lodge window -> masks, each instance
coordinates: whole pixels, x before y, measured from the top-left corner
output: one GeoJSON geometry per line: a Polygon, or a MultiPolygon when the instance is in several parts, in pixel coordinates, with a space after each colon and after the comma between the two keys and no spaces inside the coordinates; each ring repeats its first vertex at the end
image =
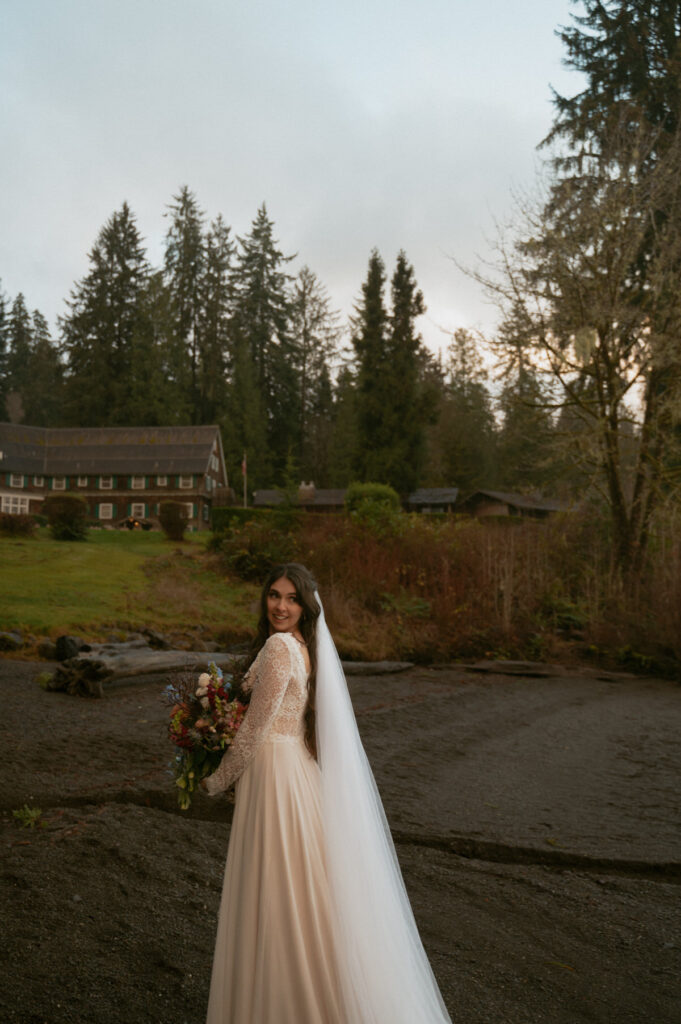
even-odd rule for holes
{"type": "Polygon", "coordinates": [[[10,479],[10,486],[19,488],[23,487],[24,483],[24,478],[22,474],[11,474],[10,479]]]}
{"type": "Polygon", "coordinates": [[[132,489],[144,489],[145,485],[145,476],[131,476],[131,485],[132,489]]]}
{"type": "Polygon", "coordinates": [[[193,503],[184,503],[185,513],[185,517],[188,519],[192,519],[194,515],[193,503]]]}
{"type": "Polygon", "coordinates": [[[28,497],[14,496],[2,496],[0,512],[12,514],[27,514],[29,510],[29,501],[28,497]]]}
{"type": "Polygon", "coordinates": [[[193,477],[190,473],[189,475],[180,475],[179,480],[179,487],[182,489],[190,489],[193,484],[193,477]]]}
{"type": "Polygon", "coordinates": [[[88,484],[88,478],[87,476],[79,475],[78,478],[77,483],[79,487],[86,487],[88,484]]]}
{"type": "Polygon", "coordinates": [[[111,520],[113,517],[113,507],[112,503],[99,503],[99,519],[104,520],[111,520]]]}
{"type": "Polygon", "coordinates": [[[113,485],[113,480],[112,476],[100,476],[99,481],[99,485],[100,489],[112,489],[113,485]]]}
{"type": "Polygon", "coordinates": [[[53,490],[66,490],[66,476],[54,476],[52,484],[53,490]]]}
{"type": "Polygon", "coordinates": [[[139,519],[143,519],[145,516],[145,507],[144,503],[131,503],[131,514],[133,518],[139,519]]]}
{"type": "Polygon", "coordinates": [[[168,480],[167,475],[158,475],[156,479],[157,486],[167,486],[168,480]]]}
{"type": "Polygon", "coordinates": [[[40,487],[44,486],[44,476],[40,475],[35,475],[33,478],[33,482],[34,486],[40,487]]]}

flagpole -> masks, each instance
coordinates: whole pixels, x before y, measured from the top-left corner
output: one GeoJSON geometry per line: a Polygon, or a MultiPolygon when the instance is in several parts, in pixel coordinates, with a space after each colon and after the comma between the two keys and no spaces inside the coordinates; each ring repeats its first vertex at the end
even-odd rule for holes
{"type": "Polygon", "coordinates": [[[243,507],[247,509],[247,459],[246,452],[244,452],[242,464],[243,488],[243,507]]]}

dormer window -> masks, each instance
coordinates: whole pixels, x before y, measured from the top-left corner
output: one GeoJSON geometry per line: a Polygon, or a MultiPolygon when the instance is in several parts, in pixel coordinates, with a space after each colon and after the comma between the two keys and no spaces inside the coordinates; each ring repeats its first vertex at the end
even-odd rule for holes
{"type": "Polygon", "coordinates": [[[99,481],[99,485],[100,489],[113,489],[113,476],[100,476],[99,481]]]}
{"type": "Polygon", "coordinates": [[[144,489],[145,485],[145,476],[131,476],[131,489],[144,489]]]}
{"type": "Polygon", "coordinates": [[[182,489],[191,489],[193,485],[193,477],[190,473],[189,475],[180,475],[179,480],[179,487],[182,489]]]}
{"type": "Polygon", "coordinates": [[[66,489],[66,476],[53,476],[52,486],[53,490],[57,490],[61,491],[66,489]]]}

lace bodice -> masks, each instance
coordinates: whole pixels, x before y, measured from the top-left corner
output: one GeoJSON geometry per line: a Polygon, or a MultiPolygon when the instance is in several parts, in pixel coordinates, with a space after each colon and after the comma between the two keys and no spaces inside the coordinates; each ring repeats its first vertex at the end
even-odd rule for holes
{"type": "Polygon", "coordinates": [[[206,789],[210,796],[228,788],[238,779],[255,755],[260,745],[270,738],[304,738],[304,716],[307,700],[307,672],[300,644],[290,633],[276,633],[269,637],[253,662],[247,677],[248,688],[252,688],[251,700],[241,725],[233,742],[226,752],[216,771],[206,779],[206,789]]]}

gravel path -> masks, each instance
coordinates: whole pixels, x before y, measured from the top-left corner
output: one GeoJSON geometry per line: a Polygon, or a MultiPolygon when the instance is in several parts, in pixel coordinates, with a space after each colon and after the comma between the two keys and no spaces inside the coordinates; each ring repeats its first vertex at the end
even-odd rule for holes
{"type": "MultiPolygon", "coordinates": [[[[475,675],[455,668],[415,670],[396,676],[350,678],[359,723],[396,838],[398,853],[421,932],[453,1020],[459,1024],[679,1024],[681,952],[681,835],[679,811],[681,688],[664,681],[561,674],[540,678],[475,675]]],[[[222,801],[199,800],[189,816],[177,813],[165,768],[170,754],[158,677],[119,686],[98,702],[45,693],[33,681],[45,665],[0,661],[3,766],[0,774],[2,927],[0,952],[5,968],[0,986],[0,1020],[9,1024],[199,1024],[203,1021],[231,807],[222,801]],[[10,812],[26,803],[43,808],[44,828],[20,828],[10,812]]]]}

